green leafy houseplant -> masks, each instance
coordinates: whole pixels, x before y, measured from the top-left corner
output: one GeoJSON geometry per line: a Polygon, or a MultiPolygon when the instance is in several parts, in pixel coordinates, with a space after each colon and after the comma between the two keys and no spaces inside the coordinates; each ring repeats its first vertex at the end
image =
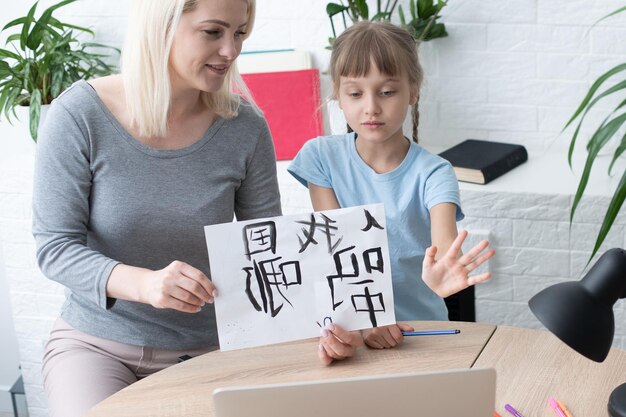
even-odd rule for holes
{"type": "MultiPolygon", "coordinates": [[[[437,0],[436,5],[434,0],[409,0],[411,20],[407,21],[402,6],[398,6],[400,25],[411,33],[417,41],[424,41],[447,36],[444,24],[436,22],[440,17],[439,12],[447,5],[447,0],[437,0]]],[[[398,0],[386,0],[384,8],[381,0],[376,0],[376,11],[370,19],[370,11],[366,0],[345,0],[340,0],[340,3],[329,2],[325,8],[332,27],[333,35],[329,40],[330,45],[337,35],[333,19],[337,15],[341,15],[344,29],[348,27],[348,18],[352,24],[361,21],[390,21],[394,15],[398,0]]]]}
{"type": "MultiPolygon", "coordinates": [[[[585,164],[572,205],[570,215],[570,223],[572,222],[575,212],[587,186],[592,168],[601,149],[608,144],[610,140],[620,134],[620,128],[626,125],[626,61],[611,69],[599,77],[593,84],[576,111],[565,125],[564,130],[578,120],[578,123],[570,141],[568,160],[570,167],[572,166],[572,157],[582,124],[591,109],[601,100],[609,96],[613,97],[620,96],[621,100],[620,104],[609,113],[592,135],[586,145],[587,156],[585,164]],[[609,83],[613,83],[610,87],[600,90],[609,83]]],[[[619,212],[626,197],[626,169],[621,174],[621,179],[610,202],[597,237],[593,250],[588,262],[594,257],[610,230],[619,212]]],[[[626,149],[626,133],[614,152],[608,171],[608,175],[612,175],[615,163],[623,154],[626,149]]],[[[602,20],[619,13],[626,11],[626,5],[599,20],[596,24],[602,20]]]]}
{"type": "Polygon", "coordinates": [[[77,0],[64,0],[44,10],[39,18],[34,18],[38,1],[31,7],[26,16],[15,19],[4,26],[2,32],[13,27],[18,32],[8,36],[5,49],[0,48],[0,114],[4,113],[9,123],[11,114],[16,117],[15,110],[17,106],[29,106],[30,123],[29,128],[31,136],[36,142],[41,109],[42,105],[48,104],[75,81],[111,74],[115,68],[102,60],[108,55],[88,51],[92,48],[107,48],[119,52],[117,49],[94,43],[78,41],[77,35],[84,34],[95,35],[90,29],[61,22],[52,16],[54,11],[77,0]]]}
{"type": "Polygon", "coordinates": [[[424,41],[428,41],[432,39],[448,36],[444,24],[436,21],[440,18],[440,11],[447,5],[447,0],[438,0],[436,4],[431,0],[409,0],[411,20],[406,21],[403,9],[399,6],[399,14],[401,26],[408,30],[418,42],[424,41]]]}
{"type": "Polygon", "coordinates": [[[366,0],[346,0],[346,4],[341,0],[340,3],[328,3],[326,7],[326,11],[329,18],[333,33],[333,37],[329,38],[330,45],[337,36],[333,18],[337,15],[341,15],[344,28],[345,30],[348,26],[347,16],[352,24],[361,21],[381,21],[379,20],[389,21],[396,6],[398,0],[394,0],[393,4],[388,0],[384,9],[382,7],[381,0],[377,0],[377,9],[375,14],[370,18],[369,6],[367,4],[366,0]]]}

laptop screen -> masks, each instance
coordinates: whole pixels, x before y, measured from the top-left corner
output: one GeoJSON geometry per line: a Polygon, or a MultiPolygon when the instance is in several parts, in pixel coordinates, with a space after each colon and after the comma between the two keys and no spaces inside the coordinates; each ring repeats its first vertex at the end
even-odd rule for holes
{"type": "Polygon", "coordinates": [[[217,417],[362,417],[492,417],[495,407],[496,372],[493,368],[481,369],[465,369],[434,372],[384,375],[329,380],[218,388],[212,393],[217,417]]]}

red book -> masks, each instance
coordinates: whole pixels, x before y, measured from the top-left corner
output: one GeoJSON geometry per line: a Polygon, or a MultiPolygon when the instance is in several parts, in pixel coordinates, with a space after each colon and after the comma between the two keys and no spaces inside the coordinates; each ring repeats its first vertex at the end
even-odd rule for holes
{"type": "Polygon", "coordinates": [[[310,69],[295,71],[241,74],[256,102],[262,110],[267,121],[273,138],[278,160],[291,160],[297,153],[306,141],[323,134],[323,124],[321,110],[319,75],[319,69],[310,69]]]}

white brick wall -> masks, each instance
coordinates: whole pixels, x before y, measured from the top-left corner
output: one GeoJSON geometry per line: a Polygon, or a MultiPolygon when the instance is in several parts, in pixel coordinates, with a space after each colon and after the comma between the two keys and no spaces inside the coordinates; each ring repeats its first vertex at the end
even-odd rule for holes
{"type": "MultiPolygon", "coordinates": [[[[624,60],[626,14],[602,23],[589,33],[588,28],[596,20],[619,6],[616,2],[577,0],[451,0],[445,11],[445,21],[450,37],[422,45],[420,54],[426,73],[426,83],[422,92],[420,136],[425,145],[446,147],[468,137],[518,142],[539,153],[547,149],[559,151],[567,146],[567,137],[556,138],[565,122],[577,106],[585,90],[598,75],[624,60]]],[[[540,192],[521,182],[517,186],[502,191],[494,187],[462,187],[462,198],[467,217],[460,226],[488,232],[499,255],[489,264],[495,278],[477,288],[477,310],[479,321],[535,327],[537,323],[527,308],[527,300],[539,290],[552,283],[580,277],[608,200],[601,196],[584,200],[571,231],[568,223],[571,192],[540,192]]],[[[8,156],[0,161],[0,238],[10,292],[31,416],[46,417],[45,397],[42,392],[40,371],[42,347],[63,296],[61,287],[43,278],[36,268],[30,231],[30,200],[32,158],[8,156]]],[[[323,0],[259,0],[256,29],[244,49],[251,50],[293,48],[311,50],[316,66],[325,72],[328,62],[327,39],[331,34],[323,0]]],[[[127,0],[83,0],[61,10],[58,16],[77,24],[93,26],[98,41],[121,47],[128,8],[127,0]]],[[[310,209],[307,191],[285,173],[285,163],[278,163],[284,213],[294,213],[310,209]]],[[[626,309],[621,302],[616,309],[616,345],[626,348],[626,309]]],[[[11,2],[3,6],[0,17],[1,24],[25,13],[32,2],[11,2]]],[[[625,246],[626,216],[621,215],[608,240],[610,246],[625,246]]],[[[596,121],[603,118],[602,111],[590,114],[596,121]]],[[[41,8],[51,5],[53,0],[41,0],[41,8]]],[[[550,174],[547,178],[565,175],[564,170],[550,174]]],[[[327,76],[322,75],[323,87],[327,90],[327,76]]],[[[0,152],[9,150],[3,143],[0,152]]],[[[566,158],[562,150],[557,157],[566,158]]]]}

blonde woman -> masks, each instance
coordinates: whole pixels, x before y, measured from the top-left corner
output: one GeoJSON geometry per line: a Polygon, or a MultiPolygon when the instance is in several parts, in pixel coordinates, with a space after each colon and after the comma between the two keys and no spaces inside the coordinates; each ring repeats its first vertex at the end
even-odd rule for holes
{"type": "Polygon", "coordinates": [[[33,202],[33,233],[36,239],[38,263],[45,276],[66,286],[67,299],[47,343],[43,363],[44,383],[51,417],[80,416],[95,404],[137,380],[176,363],[181,355],[195,356],[214,349],[218,342],[212,301],[218,293],[209,278],[208,257],[202,229],[205,225],[259,217],[281,215],[273,146],[267,125],[254,106],[230,91],[247,92],[234,63],[253,27],[255,0],[137,0],[134,4],[122,57],[122,74],[75,84],[53,102],[38,143],[33,202]]]}

